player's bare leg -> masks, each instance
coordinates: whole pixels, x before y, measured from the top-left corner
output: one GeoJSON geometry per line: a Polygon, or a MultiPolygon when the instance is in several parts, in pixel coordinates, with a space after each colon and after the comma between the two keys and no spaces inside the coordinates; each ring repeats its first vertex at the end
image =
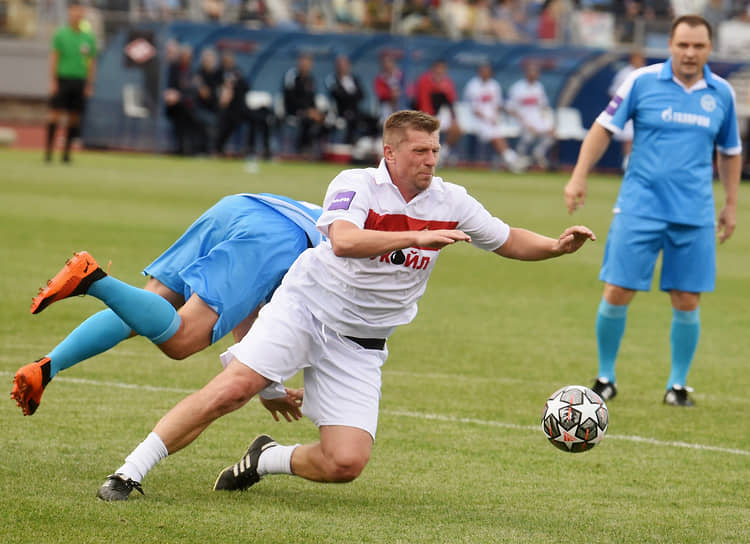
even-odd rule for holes
{"type": "Polygon", "coordinates": [[[142,493],[140,483],[144,476],[163,458],[180,450],[196,439],[205,428],[218,418],[243,406],[258,392],[269,385],[268,380],[242,363],[233,360],[226,368],[201,389],[182,400],[160,420],[145,440],[126,458],[125,463],[111,475],[107,479],[98,492],[98,497],[107,501],[126,500],[134,488],[142,493]]]}
{"type": "Polygon", "coordinates": [[[200,351],[211,345],[213,329],[219,317],[216,311],[214,310],[196,294],[193,294],[177,312],[181,319],[179,327],[175,334],[157,346],[162,351],[171,358],[180,360],[200,351]]]}
{"type": "Polygon", "coordinates": [[[299,446],[295,449],[291,458],[291,467],[293,474],[313,481],[324,482],[346,482],[351,481],[358,477],[369,460],[373,441],[372,437],[368,432],[358,428],[343,426],[321,426],[320,431],[320,443],[299,446]]]}
{"type": "Polygon", "coordinates": [[[321,426],[320,431],[320,441],[316,444],[283,446],[277,443],[269,435],[261,435],[255,438],[246,452],[238,462],[225,468],[219,475],[214,484],[214,490],[244,490],[258,482],[267,474],[287,474],[299,476],[312,481],[338,483],[349,482],[358,477],[368,462],[373,442],[371,435],[362,429],[345,426],[321,426]]]}

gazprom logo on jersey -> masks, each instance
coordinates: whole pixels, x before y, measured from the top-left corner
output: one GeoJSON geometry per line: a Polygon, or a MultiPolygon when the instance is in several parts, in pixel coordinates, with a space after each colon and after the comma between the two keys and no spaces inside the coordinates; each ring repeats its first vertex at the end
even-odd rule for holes
{"type": "Polygon", "coordinates": [[[669,107],[661,112],[661,117],[664,122],[671,123],[675,123],[691,125],[697,125],[703,127],[710,127],[710,117],[693,113],[679,112],[673,111],[672,107],[669,107]]]}
{"type": "Polygon", "coordinates": [[[332,200],[329,205],[328,210],[348,210],[353,199],[356,193],[355,191],[346,191],[337,193],[332,200]]]}

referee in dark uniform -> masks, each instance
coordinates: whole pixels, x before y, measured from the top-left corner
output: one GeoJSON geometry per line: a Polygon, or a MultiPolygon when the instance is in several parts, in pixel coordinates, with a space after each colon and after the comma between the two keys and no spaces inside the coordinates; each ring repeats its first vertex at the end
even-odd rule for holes
{"type": "Polygon", "coordinates": [[[70,161],[71,141],[79,135],[81,116],[83,112],[86,98],[92,95],[96,66],[96,43],[93,34],[82,27],[84,8],[81,4],[74,0],[68,5],[68,24],[60,27],[53,36],[50,60],[51,93],[45,157],[46,162],[51,161],[55,134],[60,117],[64,111],[67,115],[67,131],[62,159],[65,163],[70,161]]]}

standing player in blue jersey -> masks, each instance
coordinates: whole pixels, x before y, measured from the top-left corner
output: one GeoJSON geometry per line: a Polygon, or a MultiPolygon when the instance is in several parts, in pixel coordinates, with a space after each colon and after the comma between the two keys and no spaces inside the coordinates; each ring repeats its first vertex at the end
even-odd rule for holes
{"type": "Polygon", "coordinates": [[[637,291],[649,291],[658,252],[664,253],[660,288],[670,294],[673,311],[671,330],[671,372],[663,402],[675,406],[693,406],[686,382],[700,334],[699,304],[701,292],[713,291],[715,284],[715,236],[723,243],[735,230],[738,191],[741,169],[741,146],[735,109],[734,92],[726,81],[711,72],[706,64],[712,49],[712,29],[701,16],[684,15],[672,23],[669,45],[671,56],[666,62],[638,69],[629,76],[593,125],[582,145],[576,166],[565,189],[565,204],[571,213],[584,203],[587,190],[586,176],[610,143],[611,135],[632,119],[634,123],[634,138],[631,156],[614,209],[615,215],[610,228],[600,278],[605,284],[596,324],[599,359],[599,377],[592,388],[606,400],[616,396],[615,363],[621,339],[624,333],[628,306],[637,291]],[[725,201],[716,225],[713,194],[713,156],[716,147],[718,171],[725,192],[725,201]]]}
{"type": "MultiPolygon", "coordinates": [[[[176,242],[144,270],[144,275],[150,276],[144,289],[133,287],[105,273],[88,252],[78,252],[33,300],[31,314],[39,313],[51,303],[71,296],[87,294],[98,298],[111,307],[88,318],[46,356],[19,369],[15,376],[11,395],[26,416],[33,414],[38,407],[45,387],[58,372],[111,348],[129,337],[140,335],[147,337],[169,357],[182,359],[211,345],[231,331],[238,342],[249,329],[261,305],[269,300],[289,267],[306,248],[318,245],[322,237],[314,226],[322,211],[320,207],[271,194],[238,194],[224,198],[198,218],[176,242]]],[[[297,402],[282,404],[275,408],[287,418],[300,416],[297,402]]]]}

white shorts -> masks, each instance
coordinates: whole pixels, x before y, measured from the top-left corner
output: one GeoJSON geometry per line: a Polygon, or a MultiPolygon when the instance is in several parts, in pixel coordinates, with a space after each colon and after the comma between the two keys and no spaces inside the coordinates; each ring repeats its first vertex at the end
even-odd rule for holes
{"type": "Polygon", "coordinates": [[[367,349],[323,325],[306,307],[304,303],[282,286],[275,293],[270,303],[263,307],[248,334],[238,343],[228,348],[228,353],[239,361],[273,382],[283,383],[304,368],[304,397],[302,412],[317,426],[334,425],[349,426],[365,430],[375,439],[377,426],[381,384],[381,368],[387,358],[388,350],[367,349]]]}
{"type": "Polygon", "coordinates": [[[546,133],[552,131],[554,128],[554,117],[549,110],[543,110],[539,111],[534,111],[522,115],[522,120],[523,124],[528,126],[538,133],[546,133]]]}
{"type": "Polygon", "coordinates": [[[500,123],[491,122],[484,120],[477,119],[476,124],[476,132],[480,141],[485,142],[492,141],[504,137],[504,130],[500,123]]]}

